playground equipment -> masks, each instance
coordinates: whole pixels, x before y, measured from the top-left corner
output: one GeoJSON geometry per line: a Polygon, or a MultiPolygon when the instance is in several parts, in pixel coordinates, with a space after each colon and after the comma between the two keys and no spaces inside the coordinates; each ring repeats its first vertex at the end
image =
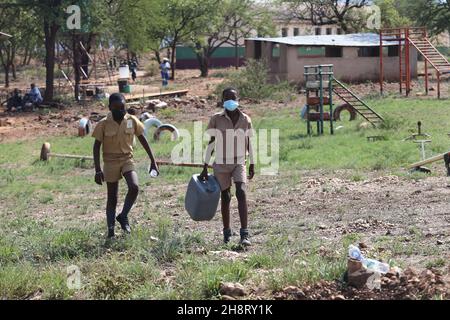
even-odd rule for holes
{"type": "Polygon", "coordinates": [[[429,65],[436,70],[437,84],[437,90],[438,98],[441,98],[441,77],[446,74],[450,74],[450,62],[436,48],[429,39],[426,28],[421,27],[411,28],[406,27],[402,28],[380,29],[380,90],[382,95],[384,92],[384,72],[383,51],[384,45],[388,42],[398,42],[399,52],[399,73],[400,93],[405,92],[408,97],[411,91],[411,63],[410,50],[413,46],[425,58],[425,88],[427,96],[429,92],[429,65]]]}
{"type": "Polygon", "coordinates": [[[312,66],[304,66],[305,70],[304,74],[306,83],[307,106],[306,115],[308,135],[312,134],[311,122],[317,122],[317,131],[318,135],[324,135],[324,122],[329,120],[331,134],[334,134],[333,121],[332,81],[334,73],[333,70],[333,65],[314,65],[312,66]],[[329,105],[329,113],[324,113],[324,106],[329,105]],[[316,112],[311,112],[312,109],[316,112]],[[312,96],[313,93],[316,96],[312,96]]]}
{"type": "Polygon", "coordinates": [[[413,140],[417,140],[417,138],[431,138],[431,136],[430,135],[426,133],[422,133],[422,123],[420,120],[418,123],[418,133],[414,134],[409,137],[405,139],[404,140],[404,141],[413,140]]]}
{"type": "Polygon", "coordinates": [[[311,122],[316,122],[318,135],[324,135],[324,122],[329,120],[331,134],[334,134],[334,121],[340,120],[340,113],[345,109],[350,111],[352,121],[356,118],[356,113],[362,116],[367,122],[376,127],[384,121],[383,117],[370,107],[360,98],[342,83],[334,77],[333,65],[313,65],[305,67],[304,77],[305,75],[307,100],[306,111],[304,116],[307,121],[308,135],[312,134],[311,122]],[[339,107],[333,112],[333,93],[337,95],[345,104],[339,107]],[[329,106],[329,112],[325,112],[325,106],[329,106]]]}
{"type": "Polygon", "coordinates": [[[377,113],[374,109],[369,106],[360,98],[341,82],[333,77],[333,91],[340,99],[344,101],[349,105],[360,115],[368,122],[375,127],[379,125],[384,122],[383,117],[377,113]]]}
{"type": "MultiPolygon", "coordinates": [[[[65,154],[59,154],[51,152],[51,144],[47,142],[43,144],[41,149],[40,158],[41,161],[48,161],[52,158],[75,159],[87,161],[87,160],[92,161],[95,159],[91,156],[85,156],[65,154]]],[[[156,160],[157,164],[160,166],[171,166],[182,167],[199,168],[203,168],[204,166],[203,164],[181,163],[175,163],[166,161],[156,160]]]]}
{"type": "Polygon", "coordinates": [[[407,168],[416,171],[423,171],[422,169],[424,165],[430,164],[436,162],[444,160],[447,171],[447,175],[450,176],[450,152],[447,152],[447,153],[436,156],[413,164],[407,168]]]}

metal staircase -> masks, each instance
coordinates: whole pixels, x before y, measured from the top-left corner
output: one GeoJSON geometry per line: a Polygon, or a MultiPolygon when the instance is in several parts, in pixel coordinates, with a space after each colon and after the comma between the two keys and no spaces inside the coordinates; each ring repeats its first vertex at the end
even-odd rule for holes
{"type": "Polygon", "coordinates": [[[355,94],[342,83],[338,79],[333,79],[333,92],[340,98],[345,102],[353,107],[355,111],[363,117],[366,121],[370,123],[375,127],[379,125],[384,122],[383,117],[376,112],[355,94]]]}
{"type": "MultiPolygon", "coordinates": [[[[450,73],[450,63],[445,56],[441,54],[431,42],[428,36],[426,28],[412,27],[408,28],[380,29],[380,51],[386,43],[398,42],[399,51],[400,85],[400,92],[406,91],[407,97],[411,91],[411,65],[410,48],[413,47],[425,58],[425,87],[427,95],[429,90],[429,74],[428,69],[429,65],[436,70],[437,83],[438,89],[438,98],[441,98],[441,77],[450,73]]],[[[384,79],[383,64],[383,56],[381,53],[380,58],[380,81],[381,91],[383,94],[383,83],[384,79]]]]}

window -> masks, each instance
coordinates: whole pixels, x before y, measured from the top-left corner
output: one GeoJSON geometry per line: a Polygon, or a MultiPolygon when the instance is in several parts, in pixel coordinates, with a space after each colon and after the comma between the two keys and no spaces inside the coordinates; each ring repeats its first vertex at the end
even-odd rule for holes
{"type": "Polygon", "coordinates": [[[299,48],[298,49],[298,57],[325,57],[326,55],[326,51],[325,47],[301,47],[299,48]]]}
{"type": "Polygon", "coordinates": [[[273,46],[272,51],[272,58],[279,58],[280,56],[280,48],[279,44],[277,44],[273,46]]]}
{"type": "Polygon", "coordinates": [[[282,28],[282,37],[288,37],[288,29],[286,28],[282,28]]]}
{"type": "Polygon", "coordinates": [[[332,57],[339,58],[343,57],[343,48],[341,47],[326,47],[326,57],[332,57]]]}
{"type": "Polygon", "coordinates": [[[300,34],[300,33],[299,30],[300,32],[299,28],[294,28],[294,36],[299,36],[300,34]]]}
{"type": "Polygon", "coordinates": [[[339,35],[343,34],[342,29],[340,28],[337,29],[337,34],[339,35]]]}
{"type": "Polygon", "coordinates": [[[322,29],[320,28],[316,28],[315,31],[315,35],[318,36],[322,34],[322,29]]]}
{"type": "Polygon", "coordinates": [[[389,46],[388,49],[388,56],[391,57],[398,57],[399,55],[399,47],[397,46],[389,46]]]}
{"type": "Polygon", "coordinates": [[[380,51],[379,47],[360,47],[358,51],[358,56],[361,57],[379,57],[380,55],[380,51]]]}
{"type": "Polygon", "coordinates": [[[327,28],[326,31],[327,36],[328,35],[332,35],[332,28],[327,28]]]}

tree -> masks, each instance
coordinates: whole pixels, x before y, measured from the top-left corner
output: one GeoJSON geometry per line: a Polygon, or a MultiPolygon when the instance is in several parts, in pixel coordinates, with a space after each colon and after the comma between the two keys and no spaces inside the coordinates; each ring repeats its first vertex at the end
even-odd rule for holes
{"type": "Polygon", "coordinates": [[[450,0],[417,0],[408,3],[407,12],[409,16],[413,17],[413,21],[415,21],[417,26],[426,26],[432,35],[437,35],[446,31],[450,31],[450,0]]]}
{"type": "Polygon", "coordinates": [[[390,28],[403,27],[411,25],[411,20],[406,17],[401,15],[398,8],[398,5],[395,0],[375,0],[375,4],[380,7],[381,13],[381,20],[383,28],[390,28]]]}
{"type": "Polygon", "coordinates": [[[211,5],[214,1],[219,3],[219,0],[206,1],[188,0],[168,0],[162,3],[160,15],[165,21],[160,27],[164,34],[167,45],[171,50],[171,57],[172,73],[171,77],[174,81],[176,68],[175,61],[175,54],[177,45],[191,40],[193,35],[198,34],[204,26],[204,21],[210,16],[208,16],[211,12],[211,5]]]}
{"type": "Polygon", "coordinates": [[[293,0],[289,1],[281,1],[288,6],[290,14],[294,19],[311,22],[314,25],[338,25],[346,33],[362,26],[361,16],[358,11],[358,9],[364,8],[372,2],[369,0],[293,0]]]}
{"type": "Polygon", "coordinates": [[[10,81],[9,75],[12,71],[13,78],[16,79],[16,60],[19,53],[30,56],[31,54],[31,45],[35,44],[39,33],[35,33],[37,24],[36,21],[36,17],[29,12],[24,10],[11,1],[12,2],[8,2],[8,6],[2,6],[0,9],[0,30],[1,30],[14,36],[7,41],[0,42],[0,63],[2,64],[5,74],[5,87],[9,87],[10,81]]]}
{"type": "Polygon", "coordinates": [[[39,20],[44,32],[44,40],[46,53],[45,57],[46,77],[46,88],[44,98],[45,103],[53,100],[54,92],[54,80],[55,56],[57,35],[60,30],[62,25],[66,22],[66,8],[72,4],[72,2],[68,0],[18,0],[17,4],[26,9],[31,10],[39,20]]]}
{"type": "Polygon", "coordinates": [[[209,12],[204,19],[204,26],[198,34],[194,34],[191,42],[191,46],[195,51],[199,64],[202,77],[208,77],[210,60],[216,50],[226,44],[234,46],[236,51],[236,67],[239,63],[239,57],[238,48],[242,40],[256,33],[263,36],[274,33],[274,26],[267,11],[260,7],[256,6],[255,0],[223,0],[221,1],[210,1],[211,6],[209,12]]]}

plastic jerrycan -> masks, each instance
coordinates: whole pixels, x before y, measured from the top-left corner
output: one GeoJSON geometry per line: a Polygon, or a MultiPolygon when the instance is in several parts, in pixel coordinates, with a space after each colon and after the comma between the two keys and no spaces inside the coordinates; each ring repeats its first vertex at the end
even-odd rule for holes
{"type": "Polygon", "coordinates": [[[192,177],[189,183],[185,199],[185,208],[186,210],[194,221],[209,221],[213,219],[217,211],[218,206],[221,194],[220,186],[216,179],[213,175],[208,175],[208,181],[201,181],[199,178],[199,174],[192,177]]]}

